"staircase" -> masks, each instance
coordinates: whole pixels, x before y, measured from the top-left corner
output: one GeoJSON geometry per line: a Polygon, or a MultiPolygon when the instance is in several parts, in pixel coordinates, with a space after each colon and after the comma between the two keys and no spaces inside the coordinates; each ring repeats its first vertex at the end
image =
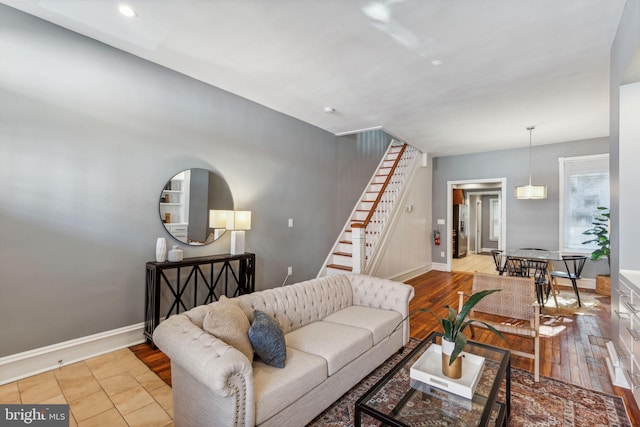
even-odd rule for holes
{"type": "Polygon", "coordinates": [[[401,194],[405,178],[409,173],[410,167],[418,152],[415,148],[409,145],[393,140],[342,231],[318,276],[337,274],[343,274],[348,272],[365,273],[367,261],[371,259],[379,243],[393,212],[395,202],[401,194]]]}

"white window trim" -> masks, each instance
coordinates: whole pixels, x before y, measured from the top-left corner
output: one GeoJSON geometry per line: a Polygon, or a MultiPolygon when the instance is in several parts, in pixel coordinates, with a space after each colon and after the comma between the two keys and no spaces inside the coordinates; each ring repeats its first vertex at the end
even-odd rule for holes
{"type": "Polygon", "coordinates": [[[559,249],[562,253],[567,255],[572,254],[576,254],[580,255],[585,254],[590,254],[594,250],[586,248],[583,250],[575,250],[577,249],[566,250],[564,243],[564,207],[565,185],[564,174],[565,164],[571,162],[577,162],[591,160],[609,159],[609,153],[602,154],[588,155],[583,156],[567,157],[558,157],[559,165],[559,242],[559,249]]]}

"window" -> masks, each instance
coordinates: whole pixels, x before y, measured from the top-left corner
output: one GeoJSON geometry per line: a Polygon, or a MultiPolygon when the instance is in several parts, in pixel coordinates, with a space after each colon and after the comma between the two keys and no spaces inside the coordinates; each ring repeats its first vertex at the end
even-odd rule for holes
{"type": "Polygon", "coordinates": [[[490,204],[490,230],[489,241],[498,241],[500,236],[500,200],[497,198],[493,198],[489,200],[490,204]]]}
{"type": "Polygon", "coordinates": [[[560,250],[567,252],[589,253],[596,249],[595,244],[583,245],[582,243],[591,237],[582,233],[592,227],[592,221],[598,214],[597,208],[601,206],[610,207],[609,190],[609,154],[596,155],[565,158],[559,158],[560,196],[560,250]]]}

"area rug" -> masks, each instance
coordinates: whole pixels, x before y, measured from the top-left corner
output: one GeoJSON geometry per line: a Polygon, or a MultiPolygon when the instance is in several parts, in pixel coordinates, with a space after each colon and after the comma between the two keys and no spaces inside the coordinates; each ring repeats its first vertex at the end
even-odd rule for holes
{"type": "MultiPolygon", "coordinates": [[[[622,398],[572,385],[541,376],[539,383],[534,383],[532,374],[520,369],[512,368],[511,399],[511,413],[510,426],[556,426],[560,427],[581,426],[604,426],[631,427],[622,398]]],[[[354,425],[354,406],[356,401],[379,380],[408,353],[405,351],[404,355],[394,355],[372,373],[343,396],[308,425],[312,427],[348,427],[354,425]]],[[[424,419],[419,425],[424,426],[441,425],[431,419],[424,419]]],[[[414,348],[420,341],[412,339],[407,347],[408,352],[414,348]]],[[[368,417],[364,426],[380,426],[368,417]]],[[[504,401],[504,389],[498,400],[504,401]]]]}
{"type": "Polygon", "coordinates": [[[563,315],[596,315],[600,309],[601,303],[600,298],[609,298],[598,294],[587,292],[580,292],[581,306],[578,306],[578,302],[574,292],[571,288],[570,290],[561,289],[556,296],[557,302],[557,306],[551,294],[540,312],[544,315],[554,316],[563,315]]]}
{"type": "MultiPolygon", "coordinates": [[[[540,320],[540,326],[539,328],[540,336],[545,337],[552,337],[558,335],[567,328],[567,324],[571,324],[575,321],[571,315],[563,315],[553,316],[545,315],[540,320]]],[[[501,324],[509,326],[520,326],[529,325],[530,322],[526,320],[509,318],[501,322],[501,324]]]]}

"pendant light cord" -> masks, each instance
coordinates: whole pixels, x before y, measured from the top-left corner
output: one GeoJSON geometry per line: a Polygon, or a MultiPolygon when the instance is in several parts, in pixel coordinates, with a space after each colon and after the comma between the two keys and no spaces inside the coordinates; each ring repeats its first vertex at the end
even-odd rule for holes
{"type": "Polygon", "coordinates": [[[531,157],[532,147],[532,132],[535,128],[535,126],[531,126],[526,128],[529,132],[530,136],[529,153],[529,185],[531,188],[532,182],[532,176],[531,172],[532,168],[532,161],[531,157]]]}

